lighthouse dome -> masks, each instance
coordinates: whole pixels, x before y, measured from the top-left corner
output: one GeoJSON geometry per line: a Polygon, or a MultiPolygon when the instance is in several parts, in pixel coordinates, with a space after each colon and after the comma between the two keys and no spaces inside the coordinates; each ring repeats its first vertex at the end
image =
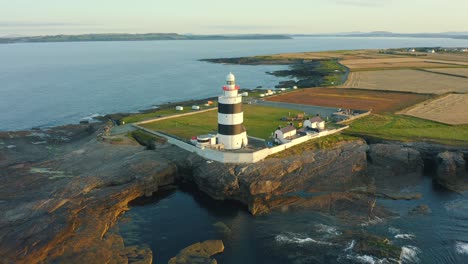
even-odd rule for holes
{"type": "Polygon", "coordinates": [[[228,82],[233,82],[231,83],[235,82],[235,76],[231,73],[229,73],[226,78],[227,83],[228,82]]]}

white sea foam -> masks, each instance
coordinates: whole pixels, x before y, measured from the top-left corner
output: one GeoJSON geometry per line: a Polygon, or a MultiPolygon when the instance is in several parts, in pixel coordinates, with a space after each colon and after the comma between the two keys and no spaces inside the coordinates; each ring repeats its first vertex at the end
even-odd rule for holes
{"type": "Polygon", "coordinates": [[[400,261],[402,264],[407,263],[419,263],[419,259],[418,254],[422,251],[418,248],[414,246],[403,246],[400,255],[400,261]]]}
{"type": "Polygon", "coordinates": [[[364,222],[359,225],[364,226],[375,225],[383,222],[384,220],[383,218],[375,217],[375,218],[365,222],[364,222]]]}
{"type": "Polygon", "coordinates": [[[394,263],[394,261],[392,261],[392,262],[385,258],[381,259],[380,259],[376,257],[368,255],[359,255],[350,254],[346,255],[346,257],[347,259],[352,261],[353,263],[372,264],[383,264],[394,263]]]}
{"type": "Polygon", "coordinates": [[[322,245],[333,245],[333,243],[313,239],[302,234],[288,233],[286,234],[277,235],[275,238],[276,241],[282,243],[288,243],[301,244],[312,243],[322,245]]]}
{"type": "Polygon", "coordinates": [[[415,238],[415,235],[413,234],[396,234],[395,237],[397,239],[411,239],[415,238]]]}
{"type": "Polygon", "coordinates": [[[315,226],[317,231],[323,233],[325,233],[332,236],[337,236],[341,234],[341,232],[336,229],[338,228],[335,227],[322,224],[316,224],[315,226]]]}
{"type": "Polygon", "coordinates": [[[345,252],[347,251],[351,251],[354,247],[356,243],[355,239],[354,241],[353,239],[344,250],[345,252]]]}
{"type": "Polygon", "coordinates": [[[468,255],[468,243],[466,242],[457,241],[455,245],[456,252],[460,254],[463,254],[468,255]]]}
{"type": "Polygon", "coordinates": [[[82,117],[81,120],[87,120],[91,121],[92,120],[96,117],[100,116],[100,114],[96,113],[97,114],[92,114],[88,116],[82,117]]]}

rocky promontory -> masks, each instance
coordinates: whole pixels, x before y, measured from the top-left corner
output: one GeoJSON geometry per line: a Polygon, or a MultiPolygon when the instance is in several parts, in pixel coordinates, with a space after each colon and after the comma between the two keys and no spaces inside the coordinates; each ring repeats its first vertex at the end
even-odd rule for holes
{"type": "Polygon", "coordinates": [[[3,183],[0,187],[0,254],[6,263],[126,263],[130,262],[151,263],[153,254],[147,246],[127,247],[118,231],[113,228],[117,220],[128,208],[128,203],[136,198],[153,194],[161,188],[175,188],[179,181],[192,183],[215,200],[236,200],[246,205],[252,214],[260,214],[275,210],[285,211],[306,208],[334,215],[351,222],[387,217],[395,214],[375,203],[377,198],[400,199],[418,199],[418,194],[398,192],[422,176],[422,170],[431,157],[437,172],[436,181],[445,184],[460,186],[457,182],[466,180],[466,167],[465,156],[452,149],[449,153],[428,153],[427,149],[393,143],[368,145],[364,140],[358,138],[341,141],[324,148],[305,148],[300,151],[285,152],[280,156],[273,156],[254,164],[224,164],[207,160],[162,141],[151,142],[152,150],[140,145],[128,135],[108,136],[109,127],[100,123],[61,127],[45,130],[0,133],[0,178],[3,183]]]}

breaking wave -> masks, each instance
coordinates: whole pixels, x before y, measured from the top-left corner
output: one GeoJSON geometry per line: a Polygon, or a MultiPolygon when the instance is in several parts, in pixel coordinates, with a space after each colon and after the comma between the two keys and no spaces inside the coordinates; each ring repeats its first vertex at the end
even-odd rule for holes
{"type": "Polygon", "coordinates": [[[367,255],[354,255],[348,254],[350,255],[346,255],[346,259],[350,260],[354,263],[369,264],[384,264],[393,263],[396,261],[391,261],[385,258],[381,259],[378,258],[373,256],[367,255]]]}
{"type": "Polygon", "coordinates": [[[304,244],[311,243],[322,245],[333,245],[333,243],[317,240],[314,239],[301,234],[289,233],[288,233],[286,234],[277,235],[275,238],[276,241],[282,243],[304,244]]]}
{"type": "Polygon", "coordinates": [[[468,255],[468,243],[466,242],[457,241],[455,245],[456,252],[459,254],[463,254],[468,255]]]}
{"type": "Polygon", "coordinates": [[[345,252],[347,251],[351,251],[354,247],[356,243],[355,239],[354,241],[353,239],[344,250],[345,252]]]}
{"type": "Polygon", "coordinates": [[[375,225],[380,223],[384,222],[384,219],[383,218],[375,217],[375,218],[365,222],[361,223],[360,225],[364,227],[365,226],[375,225]]]}
{"type": "Polygon", "coordinates": [[[411,239],[415,238],[415,235],[411,234],[396,234],[395,237],[397,239],[411,239]]]}
{"type": "Polygon", "coordinates": [[[401,263],[418,263],[419,261],[419,259],[418,254],[421,253],[420,249],[414,246],[403,246],[402,249],[400,256],[400,259],[401,263]]]}
{"type": "Polygon", "coordinates": [[[331,236],[337,236],[343,234],[339,231],[338,231],[336,227],[326,225],[322,224],[316,224],[315,226],[317,231],[323,233],[325,233],[331,236]]]}

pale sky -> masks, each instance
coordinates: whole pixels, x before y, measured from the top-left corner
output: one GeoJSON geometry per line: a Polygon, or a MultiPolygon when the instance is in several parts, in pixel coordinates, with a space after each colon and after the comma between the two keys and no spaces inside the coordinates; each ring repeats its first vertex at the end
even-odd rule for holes
{"type": "Polygon", "coordinates": [[[71,34],[94,33],[157,33],[162,32],[208,34],[263,33],[330,33],[359,31],[363,32],[374,31],[388,31],[405,33],[422,32],[468,31],[468,0],[295,0],[236,0],[230,1],[214,0],[40,0],[0,0],[0,35],[17,35],[71,34]]]}

